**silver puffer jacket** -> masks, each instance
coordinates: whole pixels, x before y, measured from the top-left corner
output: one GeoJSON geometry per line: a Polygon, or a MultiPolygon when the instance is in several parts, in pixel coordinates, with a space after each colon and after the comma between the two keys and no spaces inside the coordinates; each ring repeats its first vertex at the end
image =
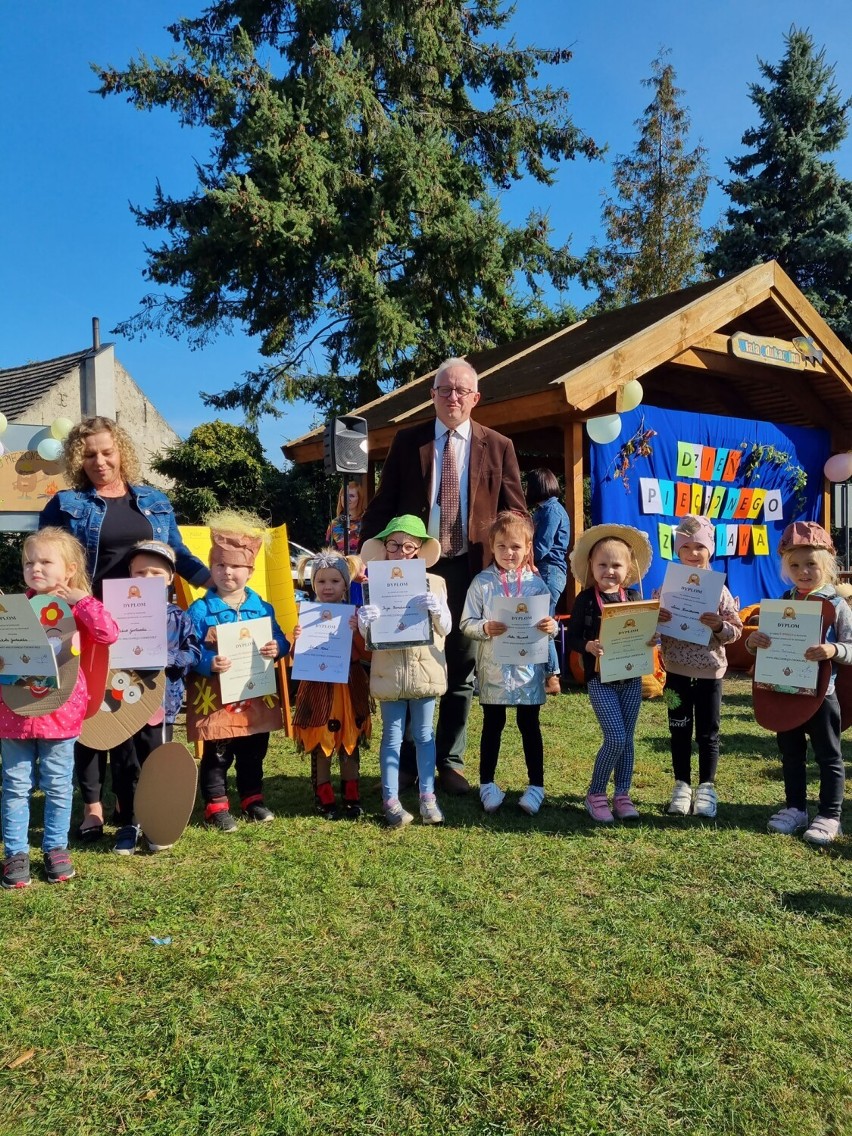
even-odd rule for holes
{"type": "MultiPolygon", "coordinates": [[[[506,596],[497,565],[491,565],[474,578],[468,591],[459,629],[467,636],[478,641],[476,664],[480,703],[488,705],[536,705],[545,703],[545,683],[546,663],[528,665],[496,663],[493,658],[493,641],[483,633],[484,623],[490,619],[490,607],[492,599],[506,596]]],[[[520,595],[549,595],[548,589],[539,576],[527,569],[522,572],[520,595]]],[[[514,573],[509,574],[509,589],[514,596],[516,587],[514,573]]]]}

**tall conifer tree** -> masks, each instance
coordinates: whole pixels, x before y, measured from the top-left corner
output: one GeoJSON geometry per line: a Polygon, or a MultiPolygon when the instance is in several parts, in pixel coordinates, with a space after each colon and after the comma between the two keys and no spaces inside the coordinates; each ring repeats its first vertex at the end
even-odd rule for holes
{"type": "Polygon", "coordinates": [[[834,81],[834,67],[826,62],[824,50],[816,51],[810,33],[793,28],[785,37],[786,53],[777,66],[759,60],[759,68],[768,85],[750,84],[750,96],[758,111],[759,125],[744,132],[742,142],[749,152],[727,163],[735,177],[724,185],[733,204],[725,213],[726,224],[706,262],[714,275],[727,276],[770,259],[776,259],[838,333],[852,341],[852,183],[839,175],[834,163],[823,156],[837,151],[848,134],[848,113],[852,100],[843,99],[834,81]]]}
{"type": "Polygon", "coordinates": [[[652,63],[652,76],[642,83],[653,91],[653,98],[636,124],[640,136],[631,154],[616,158],[613,168],[614,196],[606,199],[602,213],[607,240],[602,246],[593,245],[586,257],[581,276],[586,287],[597,288],[599,295],[593,309],[603,311],[682,288],[702,276],[702,230],[700,217],[709,184],[704,147],[688,148],[689,112],[680,102],[684,91],[676,85],[676,72],[662,52],[652,63]]]}
{"type": "Polygon", "coordinates": [[[169,29],[180,49],[167,60],[141,57],[124,68],[96,67],[102,95],[123,94],[137,109],[168,107],[188,126],[205,128],[212,142],[208,162],[198,165],[198,188],[186,198],[171,198],[158,184],[152,207],[135,210],[140,224],[165,236],[148,254],[147,278],[166,291],[144,297],[141,312],[117,330],[130,334],[156,329],[202,341],[225,326],[236,325],[257,336],[269,364],[208,401],[216,407],[243,406],[249,413],[273,408],[282,395],[311,397],[325,409],[358,404],[450,355],[517,337],[551,315],[541,301],[541,284],[562,283],[572,263],[566,249],[553,248],[547,220],[535,213],[519,228],[502,221],[496,195],[526,173],[549,185],[556,163],[579,154],[596,157],[598,147],[573,124],[567,110],[568,92],[537,81],[542,66],[567,63],[570,52],[501,45],[488,39],[512,14],[495,0],[218,0],[197,19],[184,19],[169,29]]]}

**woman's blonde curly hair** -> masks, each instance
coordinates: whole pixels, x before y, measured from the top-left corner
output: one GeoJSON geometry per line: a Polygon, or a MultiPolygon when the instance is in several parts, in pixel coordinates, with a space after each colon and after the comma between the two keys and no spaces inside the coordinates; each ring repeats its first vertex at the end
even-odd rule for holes
{"type": "Polygon", "coordinates": [[[93,435],[104,432],[110,433],[120,458],[119,472],[128,485],[138,484],[141,479],[141,468],[134,444],[128,433],[111,418],[96,416],[81,420],[70,432],[64,442],[64,457],[67,477],[74,489],[85,490],[93,486],[83,467],[83,460],[87,439],[93,435]]]}

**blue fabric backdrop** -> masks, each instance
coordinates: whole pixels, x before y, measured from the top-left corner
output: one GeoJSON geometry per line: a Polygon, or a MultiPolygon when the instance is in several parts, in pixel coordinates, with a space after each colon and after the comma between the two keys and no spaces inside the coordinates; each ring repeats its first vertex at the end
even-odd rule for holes
{"type": "MultiPolygon", "coordinates": [[[[781,580],[777,550],[778,539],[788,523],[798,519],[819,520],[823,482],[822,468],[828,457],[830,441],[827,431],[666,410],[644,405],[622,415],[622,429],[618,440],[607,445],[591,444],[592,519],[595,524],[606,521],[633,525],[647,532],[655,555],[651,568],[642,585],[646,596],[661,585],[667,561],[660,557],[658,522],[677,524],[678,518],[672,514],[643,514],[640,478],[654,478],[708,485],[701,477],[689,478],[677,475],[678,441],[742,451],[743,455],[737,474],[731,482],[713,478],[713,485],[781,490],[783,511],[782,520],[768,524],[770,555],[714,557],[711,567],[728,573],[728,587],[744,606],[764,598],[779,596],[786,585],[781,580]],[[754,443],[789,454],[792,462],[808,474],[803,506],[797,506],[792,474],[781,465],[764,460],[749,480],[743,477],[745,461],[754,443]],[[646,456],[630,455],[626,479],[614,475],[624,461],[620,448],[641,429],[657,431],[647,440],[652,452],[646,456]]],[[[719,523],[764,523],[763,514],[754,522],[719,519],[719,523]]]]}

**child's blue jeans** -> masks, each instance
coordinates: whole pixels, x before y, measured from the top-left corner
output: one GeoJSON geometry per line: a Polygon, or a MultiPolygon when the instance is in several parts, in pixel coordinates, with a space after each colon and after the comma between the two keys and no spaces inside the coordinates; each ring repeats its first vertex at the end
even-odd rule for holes
{"type": "Polygon", "coordinates": [[[6,857],[29,851],[30,796],[37,783],[44,794],[44,828],[42,846],[44,851],[67,848],[72,806],[75,739],[4,739],[2,743],[2,829],[6,857]]]}
{"type": "Polygon", "coordinates": [[[436,750],[433,726],[435,697],[429,698],[380,702],[383,727],[380,748],[380,761],[383,801],[398,797],[400,750],[406,725],[406,710],[410,711],[411,734],[415,745],[420,794],[433,794],[436,763],[436,750]]]}

